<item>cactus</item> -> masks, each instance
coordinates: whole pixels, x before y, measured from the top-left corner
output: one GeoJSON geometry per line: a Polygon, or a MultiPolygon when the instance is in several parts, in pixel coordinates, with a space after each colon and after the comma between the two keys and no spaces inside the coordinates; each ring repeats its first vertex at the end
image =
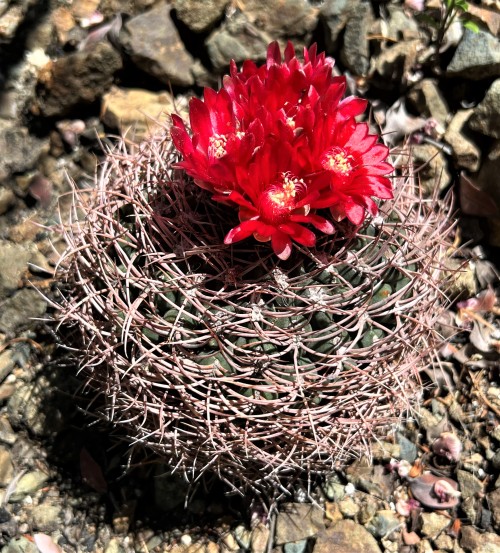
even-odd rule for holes
{"type": "MultiPolygon", "coordinates": [[[[321,475],[368,451],[370,438],[386,430],[412,408],[421,391],[419,373],[437,338],[432,326],[446,299],[440,290],[441,268],[450,229],[449,200],[423,199],[410,170],[400,172],[391,185],[386,176],[391,166],[381,159],[388,153],[354,118],[366,104],[350,99],[339,104],[337,121],[371,147],[371,153],[349,146],[326,150],[330,157],[344,151],[343,163],[371,159],[356,172],[360,185],[337,173],[332,191],[327,171],[337,168],[324,156],[315,156],[325,170],[292,159],[301,177],[278,173],[288,180],[278,189],[263,189],[264,205],[255,200],[253,206],[233,184],[225,147],[239,148],[247,138],[237,130],[228,138],[211,129],[207,152],[195,150],[183,122],[175,118],[172,134],[149,140],[130,152],[123,143],[109,151],[95,190],[75,192],[75,221],[64,229],[68,247],[59,264],[61,322],[77,327],[82,346],[81,365],[90,386],[103,401],[93,403],[103,417],[123,428],[131,440],[154,449],[192,481],[209,469],[236,489],[283,490],[304,473],[321,475]],[[312,190],[306,207],[295,194],[296,183],[312,190]],[[300,225],[308,223],[324,233],[320,238],[300,225]],[[224,183],[206,169],[214,162],[224,183]],[[370,196],[388,199],[378,207],[370,196]],[[354,200],[342,192],[342,186],[353,191],[354,200]],[[335,223],[323,216],[329,207],[335,223]],[[240,232],[249,221],[251,232],[240,232]],[[183,151],[183,162],[173,144],[183,151]],[[229,204],[237,203],[239,214],[229,204]]],[[[308,53],[312,66],[301,66],[287,49],[285,63],[313,76],[318,89],[342,86],[313,50],[308,53]]],[[[256,155],[265,159],[267,139],[258,128],[253,137],[256,155]]],[[[229,103],[230,94],[205,93],[206,104],[229,103]]],[[[282,126],[278,130],[292,143],[305,137],[282,126]]],[[[276,66],[279,52],[271,44],[268,67],[276,66]]],[[[336,113],[317,104],[316,120],[336,113]]],[[[279,156],[273,130],[270,149],[279,156]]],[[[193,110],[200,114],[204,108],[197,99],[193,110]]],[[[238,89],[238,77],[234,69],[232,86],[238,89]]],[[[241,161],[243,148],[233,158],[241,161]]]]}
{"type": "Polygon", "coordinates": [[[449,221],[441,206],[416,196],[412,177],[400,177],[395,187],[395,199],[381,206],[382,217],[371,219],[356,233],[349,223],[338,225],[343,231],[319,240],[315,249],[297,248],[288,260],[278,262],[267,244],[242,242],[229,247],[222,240],[232,223],[225,209],[171,166],[178,159],[168,136],[144,144],[132,155],[123,146],[109,154],[96,190],[78,192],[77,204],[87,217],[65,228],[68,247],[59,266],[59,279],[62,283],[61,315],[64,323],[76,325],[83,339],[82,367],[92,388],[102,397],[102,416],[125,429],[131,440],[153,448],[192,479],[210,468],[232,485],[261,489],[286,484],[304,471],[323,475],[348,459],[368,451],[370,437],[386,429],[411,407],[420,390],[418,373],[434,341],[433,321],[444,301],[438,286],[449,221]]]}

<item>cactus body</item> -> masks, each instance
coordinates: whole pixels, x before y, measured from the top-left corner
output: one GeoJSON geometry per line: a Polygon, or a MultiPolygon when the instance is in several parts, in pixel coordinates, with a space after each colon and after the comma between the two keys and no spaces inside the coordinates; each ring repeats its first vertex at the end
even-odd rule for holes
{"type": "Polygon", "coordinates": [[[278,261],[266,245],[252,239],[225,247],[223,237],[235,222],[233,213],[170,167],[176,160],[170,140],[163,138],[143,145],[132,156],[123,149],[110,152],[96,191],[79,194],[78,203],[86,218],[66,228],[68,248],[60,264],[59,279],[65,283],[61,308],[63,322],[76,324],[83,340],[82,366],[92,388],[103,398],[102,416],[125,429],[130,439],[158,451],[192,479],[208,468],[233,485],[263,489],[287,484],[304,471],[321,474],[368,450],[369,437],[399,420],[420,393],[418,373],[434,341],[432,323],[444,301],[439,289],[440,260],[445,252],[449,218],[436,203],[416,197],[414,181],[402,176],[395,185],[395,199],[381,206],[381,216],[366,222],[357,232],[350,223],[339,224],[335,235],[322,237],[314,250],[298,247],[287,261],[278,261]]]}

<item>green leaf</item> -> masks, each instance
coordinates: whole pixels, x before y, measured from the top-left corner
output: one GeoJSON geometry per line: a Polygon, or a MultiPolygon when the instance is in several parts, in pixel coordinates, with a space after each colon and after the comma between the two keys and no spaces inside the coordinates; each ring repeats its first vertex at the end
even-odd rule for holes
{"type": "Polygon", "coordinates": [[[475,33],[479,32],[480,28],[474,21],[468,20],[463,23],[464,28],[466,28],[470,30],[475,33]]]}
{"type": "Polygon", "coordinates": [[[455,5],[456,9],[460,9],[464,11],[464,12],[467,11],[468,7],[468,3],[464,0],[456,0],[455,5]]]}

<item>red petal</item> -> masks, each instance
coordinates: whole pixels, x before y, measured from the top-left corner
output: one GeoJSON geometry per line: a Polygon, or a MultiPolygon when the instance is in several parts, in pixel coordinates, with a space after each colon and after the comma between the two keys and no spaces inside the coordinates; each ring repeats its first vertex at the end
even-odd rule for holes
{"type": "Polygon", "coordinates": [[[290,223],[279,225],[279,229],[287,234],[296,241],[305,246],[310,247],[314,246],[316,242],[316,237],[314,233],[310,230],[296,223],[290,223]]]}
{"type": "Polygon", "coordinates": [[[345,118],[352,118],[357,116],[363,113],[367,106],[368,101],[357,97],[351,96],[346,98],[339,104],[338,109],[338,114],[345,118]]]}
{"type": "Polygon", "coordinates": [[[229,231],[224,240],[224,244],[229,244],[240,241],[248,237],[257,231],[260,222],[256,220],[248,220],[241,223],[229,231]]]}
{"type": "Polygon", "coordinates": [[[347,198],[344,206],[346,215],[349,220],[354,224],[359,226],[363,222],[365,215],[365,208],[357,203],[351,198],[347,198]]]}
{"type": "Polygon", "coordinates": [[[267,51],[267,66],[268,68],[275,64],[281,64],[281,54],[279,45],[277,41],[273,41],[273,42],[269,44],[267,51]]]}
{"type": "Polygon", "coordinates": [[[255,207],[238,192],[233,190],[229,195],[218,196],[214,196],[213,199],[219,201],[231,201],[240,206],[244,207],[253,212],[257,216],[258,212],[255,207]]]}
{"type": "Polygon", "coordinates": [[[295,49],[293,43],[290,41],[288,41],[287,45],[284,52],[284,62],[288,64],[295,56],[295,49]]]}
{"type": "Polygon", "coordinates": [[[291,242],[289,238],[285,233],[279,232],[275,232],[272,236],[271,243],[273,250],[278,257],[283,260],[288,259],[290,255],[292,250],[292,246],[291,242]]]}
{"type": "Polygon", "coordinates": [[[208,140],[213,134],[212,124],[207,106],[202,101],[197,98],[192,98],[189,104],[190,118],[190,122],[193,133],[198,135],[200,141],[200,145],[206,150],[208,146],[208,140]]]}
{"type": "Polygon", "coordinates": [[[319,230],[327,234],[334,234],[335,230],[334,226],[326,219],[322,217],[315,214],[311,214],[307,215],[293,215],[289,218],[292,222],[301,223],[309,223],[319,230]]]}
{"type": "Polygon", "coordinates": [[[193,148],[192,141],[185,129],[177,126],[173,126],[170,131],[172,140],[175,146],[184,157],[187,157],[192,154],[194,150],[193,148]]]}

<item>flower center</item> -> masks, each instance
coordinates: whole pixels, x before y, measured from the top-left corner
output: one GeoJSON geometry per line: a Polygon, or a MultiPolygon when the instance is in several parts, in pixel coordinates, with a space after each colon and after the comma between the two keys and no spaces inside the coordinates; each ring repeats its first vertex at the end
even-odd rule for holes
{"type": "Polygon", "coordinates": [[[281,182],[270,186],[262,193],[259,203],[259,214],[261,219],[265,222],[271,225],[281,224],[288,219],[292,211],[294,211],[298,200],[305,190],[306,186],[305,182],[301,179],[294,177],[289,173],[281,173],[281,182]]]}
{"type": "Polygon", "coordinates": [[[226,146],[228,138],[228,135],[215,134],[209,138],[208,154],[210,158],[219,159],[223,157],[227,154],[226,146]]]}
{"type": "Polygon", "coordinates": [[[323,168],[340,176],[347,177],[353,171],[354,158],[346,152],[343,148],[338,147],[334,147],[324,153],[321,160],[321,164],[323,168]]]}
{"type": "Polygon", "coordinates": [[[236,139],[241,140],[245,133],[238,131],[238,132],[226,134],[216,134],[212,135],[209,139],[208,150],[208,154],[209,158],[214,159],[219,159],[223,157],[228,154],[227,146],[228,140],[236,138],[236,139]]]}

